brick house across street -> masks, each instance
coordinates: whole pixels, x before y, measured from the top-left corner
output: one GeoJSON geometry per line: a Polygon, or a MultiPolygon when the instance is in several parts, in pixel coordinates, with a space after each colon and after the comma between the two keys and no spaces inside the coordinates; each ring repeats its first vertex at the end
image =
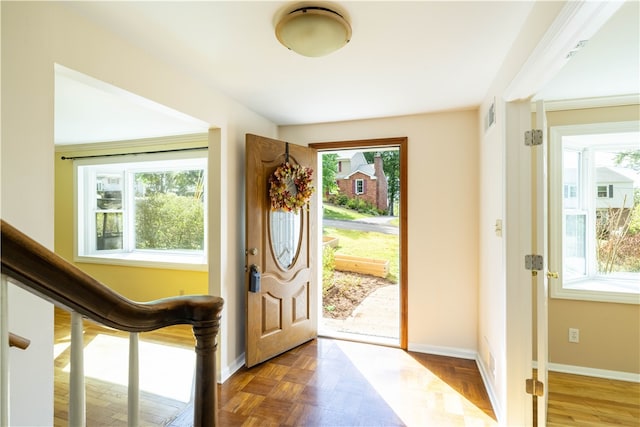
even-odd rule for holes
{"type": "Polygon", "coordinates": [[[346,195],[350,198],[358,198],[363,199],[371,204],[380,210],[386,210],[388,207],[388,193],[387,180],[383,170],[383,160],[379,153],[376,153],[373,164],[368,163],[363,153],[350,151],[343,154],[338,159],[338,168],[336,176],[336,181],[341,193],[346,195]]]}

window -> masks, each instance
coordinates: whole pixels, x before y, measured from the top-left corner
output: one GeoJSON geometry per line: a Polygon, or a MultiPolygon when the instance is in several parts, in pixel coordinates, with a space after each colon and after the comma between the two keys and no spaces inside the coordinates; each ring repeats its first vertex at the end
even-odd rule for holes
{"type": "Polygon", "coordinates": [[[598,185],[597,188],[597,197],[600,198],[613,198],[613,185],[598,185]]]}
{"type": "Polygon", "coordinates": [[[575,199],[577,196],[577,187],[574,185],[569,185],[565,184],[564,187],[564,198],[567,199],[575,199]]]}
{"type": "Polygon", "coordinates": [[[364,194],[364,180],[362,179],[356,179],[355,182],[355,194],[364,194]]]}
{"type": "Polygon", "coordinates": [[[562,159],[558,170],[561,182],[552,171],[550,201],[551,225],[550,236],[550,269],[560,269],[560,279],[551,285],[552,297],[617,302],[640,303],[640,161],[640,141],[637,131],[627,134],[577,135],[561,138],[552,155],[562,159]]]}
{"type": "Polygon", "coordinates": [[[189,152],[180,156],[163,154],[131,156],[128,161],[108,162],[97,163],[96,159],[76,160],[76,172],[77,248],[76,255],[78,261],[197,269],[204,269],[206,265],[206,182],[207,178],[206,157],[189,152]]]}

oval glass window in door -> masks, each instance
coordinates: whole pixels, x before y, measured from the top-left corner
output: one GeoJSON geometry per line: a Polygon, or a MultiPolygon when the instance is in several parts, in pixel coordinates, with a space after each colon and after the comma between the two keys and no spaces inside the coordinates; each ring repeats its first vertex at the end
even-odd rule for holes
{"type": "Polygon", "coordinates": [[[271,244],[272,252],[278,263],[284,269],[290,269],[296,258],[299,246],[301,235],[301,212],[295,212],[278,210],[270,212],[269,220],[271,244]]]}

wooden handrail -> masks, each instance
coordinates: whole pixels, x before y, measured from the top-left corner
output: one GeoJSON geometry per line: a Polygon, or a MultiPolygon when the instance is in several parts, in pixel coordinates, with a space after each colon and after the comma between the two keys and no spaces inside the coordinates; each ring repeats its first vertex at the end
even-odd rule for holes
{"type": "Polygon", "coordinates": [[[17,335],[18,334],[9,333],[9,343],[10,347],[14,347],[18,348],[22,350],[26,350],[30,344],[30,340],[21,336],[17,335]]]}
{"type": "Polygon", "coordinates": [[[119,330],[133,332],[145,332],[179,324],[192,325],[196,342],[196,375],[194,411],[194,426],[208,426],[216,424],[217,403],[216,394],[215,362],[216,340],[223,303],[222,298],[208,295],[172,297],[149,302],[135,302],[122,296],[2,220],[0,224],[1,240],[1,265],[2,273],[14,279],[13,283],[28,290],[57,305],[79,313],[83,316],[96,322],[119,330]]]}

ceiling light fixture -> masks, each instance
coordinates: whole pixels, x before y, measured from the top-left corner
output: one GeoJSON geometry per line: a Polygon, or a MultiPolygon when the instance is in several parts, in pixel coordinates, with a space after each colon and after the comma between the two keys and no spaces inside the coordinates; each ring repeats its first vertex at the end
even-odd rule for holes
{"type": "Polygon", "coordinates": [[[352,34],[351,26],[342,15],[328,8],[315,6],[300,7],[283,16],[276,26],[276,37],[287,48],[307,57],[317,57],[324,56],[341,48],[349,42],[352,34]]]}

